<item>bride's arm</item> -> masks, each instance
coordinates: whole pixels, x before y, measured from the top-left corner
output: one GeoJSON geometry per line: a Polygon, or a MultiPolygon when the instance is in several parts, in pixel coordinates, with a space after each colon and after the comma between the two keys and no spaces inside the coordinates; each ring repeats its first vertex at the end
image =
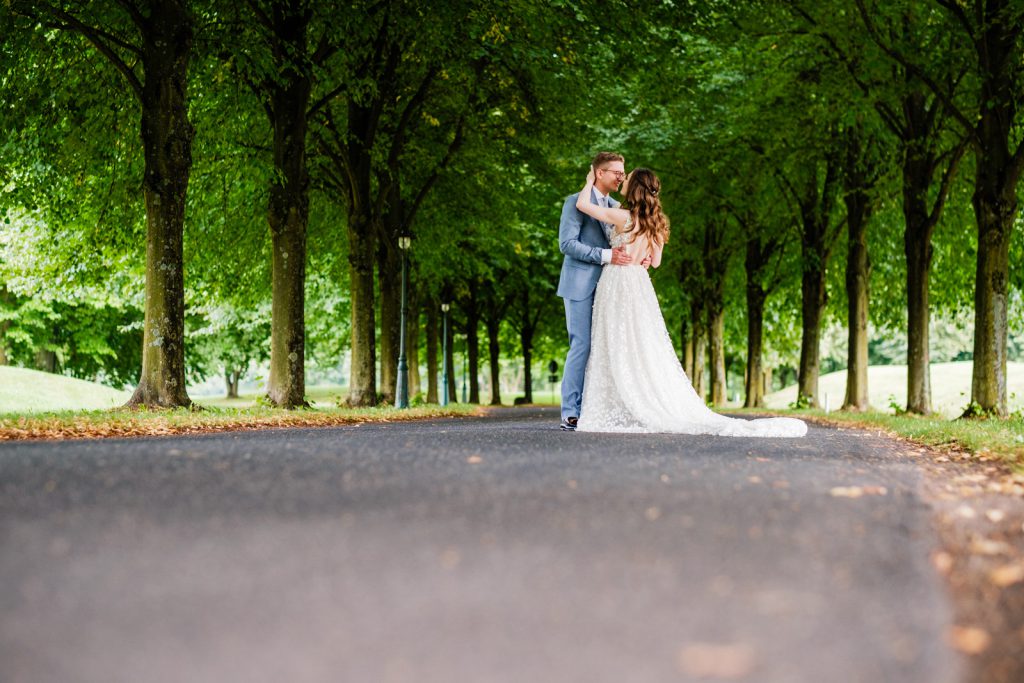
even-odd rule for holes
{"type": "Polygon", "coordinates": [[[629,212],[621,208],[601,207],[592,201],[592,192],[595,176],[593,168],[588,173],[586,184],[579,194],[576,204],[577,209],[601,222],[615,224],[617,232],[621,230],[629,216],[629,212]]]}
{"type": "Polygon", "coordinates": [[[656,268],[660,266],[662,259],[663,245],[655,241],[651,246],[650,263],[651,267],[656,268]]]}

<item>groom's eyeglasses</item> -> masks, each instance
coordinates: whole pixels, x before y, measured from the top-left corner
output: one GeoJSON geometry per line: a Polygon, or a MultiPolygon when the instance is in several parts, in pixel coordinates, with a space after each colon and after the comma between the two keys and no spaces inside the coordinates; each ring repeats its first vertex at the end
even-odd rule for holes
{"type": "Polygon", "coordinates": [[[605,172],[614,174],[616,177],[621,178],[625,177],[626,174],[622,171],[615,171],[608,169],[600,169],[600,170],[605,172]]]}

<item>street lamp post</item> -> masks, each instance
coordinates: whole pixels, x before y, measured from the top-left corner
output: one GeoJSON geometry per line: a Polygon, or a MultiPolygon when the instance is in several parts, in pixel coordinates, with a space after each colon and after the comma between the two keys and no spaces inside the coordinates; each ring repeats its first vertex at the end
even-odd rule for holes
{"type": "Polygon", "coordinates": [[[450,308],[450,304],[446,302],[441,304],[442,314],[442,384],[440,396],[440,406],[447,406],[449,402],[448,381],[449,374],[448,355],[448,313],[450,308]]]}
{"type": "Polygon", "coordinates": [[[408,251],[411,245],[411,236],[404,232],[398,237],[398,244],[402,254],[401,269],[400,335],[400,345],[398,363],[398,372],[396,392],[397,402],[397,408],[409,408],[409,377],[406,353],[407,327],[407,289],[408,251]]]}

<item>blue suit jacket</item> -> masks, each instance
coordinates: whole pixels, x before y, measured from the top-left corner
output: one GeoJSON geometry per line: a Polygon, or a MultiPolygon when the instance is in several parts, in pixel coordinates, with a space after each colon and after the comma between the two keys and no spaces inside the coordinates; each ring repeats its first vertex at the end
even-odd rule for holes
{"type": "MultiPolygon", "coordinates": [[[[586,299],[593,295],[601,273],[602,259],[602,250],[611,248],[603,226],[600,222],[578,210],[575,206],[579,192],[566,198],[562,211],[559,229],[559,247],[564,256],[557,293],[558,296],[571,300],[578,301],[586,299]]],[[[609,197],[609,206],[618,207],[619,203],[609,197]]],[[[592,197],[596,203],[596,191],[592,191],[592,197]]]]}

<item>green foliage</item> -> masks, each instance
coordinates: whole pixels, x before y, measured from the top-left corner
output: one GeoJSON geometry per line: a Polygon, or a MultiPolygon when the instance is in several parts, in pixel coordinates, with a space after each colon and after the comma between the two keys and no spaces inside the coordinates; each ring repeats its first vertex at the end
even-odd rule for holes
{"type": "MultiPolygon", "coordinates": [[[[659,173],[673,230],[662,267],[652,274],[670,331],[679,348],[711,283],[720,284],[725,305],[727,358],[734,377],[746,354],[745,244],[778,242],[778,250],[757,273],[768,292],[764,314],[765,365],[779,370],[799,362],[801,271],[815,259],[799,252],[804,191],[822,187],[826,157],[842,152],[850,130],[867,140],[856,167],[871,170],[869,243],[873,365],[905,361],[906,277],[899,112],[907,94],[928,92],[918,79],[905,77],[870,36],[855,4],[847,0],[674,3],[475,1],[432,4],[398,1],[297,3],[310,12],[309,53],[284,60],[312,78],[313,113],[307,150],[311,174],[306,296],[307,358],[312,368],[338,370],[351,344],[347,218],[356,209],[375,213],[388,240],[397,226],[413,232],[410,280],[421,305],[436,307],[444,298],[465,304],[472,283],[483,307],[500,318],[503,357],[519,357],[526,333],[536,359],[563,358],[566,342],[561,303],[554,294],[561,259],[556,240],[561,201],[581,186],[589,158],[603,148],[625,153],[628,168],[647,166],[659,173]],[[372,138],[360,137],[356,119],[377,107],[381,113],[372,138]],[[354,194],[350,181],[365,169],[367,192],[354,194]],[[709,268],[719,256],[725,266],[717,280],[709,268]],[[366,169],[347,156],[366,151],[366,169]]],[[[127,387],[137,377],[141,338],[145,234],[138,104],[121,76],[83,37],[49,28],[31,16],[32,2],[0,3],[0,293],[0,341],[12,364],[34,366],[40,354],[53,354],[56,371],[127,387]]],[[[261,0],[233,7],[197,2],[198,32],[190,76],[190,115],[196,129],[185,232],[189,375],[194,380],[259,365],[268,357],[270,265],[267,202],[274,176],[266,93],[283,76],[256,10],[270,7],[261,0]]],[[[974,161],[968,153],[956,174],[934,235],[932,360],[937,362],[970,358],[977,236],[971,201],[974,161]]],[[[949,12],[922,0],[866,3],[878,30],[937,77],[961,77],[952,103],[968,107],[977,96],[978,80],[949,12]]],[[[837,193],[830,212],[823,371],[845,365],[845,207],[837,193]]],[[[1010,276],[1011,360],[1024,354],[1024,230],[1012,235],[1010,276]]],[[[933,140],[945,159],[961,138],[948,112],[929,100],[940,121],[933,140]]],[[[116,6],[89,6],[118,37],[133,30],[116,6]]]]}
{"type": "Polygon", "coordinates": [[[809,408],[811,405],[811,398],[802,394],[798,394],[795,400],[789,404],[789,408],[793,410],[800,410],[809,408]]]}
{"type": "Polygon", "coordinates": [[[221,376],[235,372],[246,373],[252,364],[262,363],[269,358],[270,319],[269,305],[265,304],[255,309],[249,309],[239,306],[221,304],[201,306],[193,309],[189,322],[188,336],[189,350],[189,378],[194,381],[200,381],[212,376],[221,376]]]}

